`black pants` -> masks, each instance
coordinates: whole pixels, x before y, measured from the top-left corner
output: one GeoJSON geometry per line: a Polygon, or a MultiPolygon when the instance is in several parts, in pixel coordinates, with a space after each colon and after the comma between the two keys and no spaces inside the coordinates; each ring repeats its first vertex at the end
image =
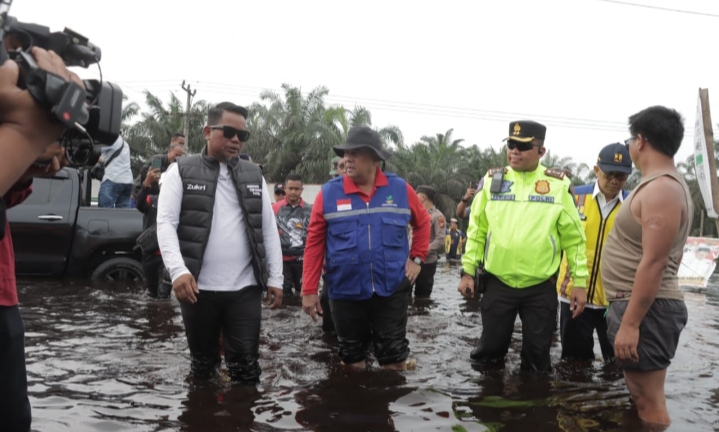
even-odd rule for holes
{"type": "Polygon", "coordinates": [[[375,293],[368,300],[329,300],[333,318],[339,342],[339,355],[341,360],[347,364],[360,362],[366,358],[370,342],[373,342],[375,356],[381,366],[405,361],[409,354],[409,342],[406,337],[407,316],[408,304],[407,299],[408,293],[411,287],[407,278],[391,296],[381,297],[375,293]]]}
{"type": "Polygon", "coordinates": [[[208,377],[214,375],[221,362],[219,340],[221,331],[224,341],[225,361],[233,382],[252,384],[258,383],[261,370],[258,362],[261,310],[261,299],[262,291],[259,287],[253,286],[237,291],[224,292],[201,290],[197,297],[197,303],[193,304],[181,302],[181,311],[191,356],[191,373],[200,377],[208,377]]]}
{"type": "Polygon", "coordinates": [[[486,290],[481,301],[483,328],[478,347],[471,352],[471,359],[484,364],[495,364],[501,362],[508,351],[514,327],[515,320],[518,312],[522,323],[522,336],[521,369],[543,373],[551,371],[550,350],[553,334],[556,324],[557,305],[558,301],[555,286],[549,281],[528,288],[517,289],[507,286],[494,276],[488,274],[486,290]]]}
{"type": "MultiPolygon", "coordinates": [[[[163,277],[164,269],[164,264],[161,256],[153,254],[143,254],[142,259],[142,265],[147,287],[148,293],[151,297],[156,298],[158,297],[158,288],[163,277]]],[[[169,298],[169,292],[167,292],[167,298],[169,298]]]]}
{"type": "Polygon", "coordinates": [[[17,305],[10,307],[0,306],[0,430],[8,432],[26,432],[30,430],[31,420],[31,409],[27,393],[27,381],[24,342],[24,324],[17,305]]]}
{"type": "Polygon", "coordinates": [[[322,322],[322,328],[324,332],[335,332],[335,328],[334,323],[332,320],[332,316],[328,293],[329,288],[327,284],[326,276],[323,274],[323,285],[320,297],[320,304],[323,311],[322,322]]]}
{"type": "Polygon", "coordinates": [[[292,288],[294,287],[295,292],[300,295],[302,287],[303,260],[295,260],[291,261],[283,261],[283,274],[284,278],[283,285],[283,296],[292,296],[293,294],[292,288]]]}
{"type": "Polygon", "coordinates": [[[421,270],[415,282],[415,287],[414,289],[416,297],[422,297],[429,298],[431,295],[434,283],[434,277],[436,272],[437,264],[436,262],[428,264],[424,262],[421,266],[421,270]]]}
{"type": "Polygon", "coordinates": [[[595,309],[585,308],[582,314],[573,319],[569,304],[564,302],[560,302],[560,329],[562,349],[562,359],[572,359],[587,360],[592,361],[595,359],[594,350],[594,331],[596,330],[602,354],[605,361],[609,362],[614,360],[614,351],[607,336],[607,323],[604,317],[606,309],[595,309]]]}

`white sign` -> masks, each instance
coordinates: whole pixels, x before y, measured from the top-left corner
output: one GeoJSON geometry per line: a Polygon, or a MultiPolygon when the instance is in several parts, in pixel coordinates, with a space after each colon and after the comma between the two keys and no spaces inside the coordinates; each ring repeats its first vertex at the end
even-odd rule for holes
{"type": "Polygon", "coordinates": [[[716,261],[719,256],[719,239],[694,237],[688,237],[684,250],[682,260],[677,275],[680,286],[706,287],[710,278],[714,271],[716,266],[716,261]]]}
{"type": "Polygon", "coordinates": [[[719,215],[716,213],[713,201],[712,184],[712,178],[717,176],[716,172],[712,173],[709,158],[714,158],[713,143],[710,143],[711,147],[711,154],[708,150],[705,134],[701,96],[701,94],[698,99],[694,138],[694,155],[695,167],[697,179],[707,212],[708,217],[716,219],[719,215]]]}

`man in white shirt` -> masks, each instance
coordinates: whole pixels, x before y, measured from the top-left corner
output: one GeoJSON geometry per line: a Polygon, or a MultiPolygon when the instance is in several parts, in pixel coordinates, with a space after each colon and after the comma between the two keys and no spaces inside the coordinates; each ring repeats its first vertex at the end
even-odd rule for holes
{"type": "Polygon", "coordinates": [[[158,207],[157,226],[158,241],[165,266],[169,273],[175,295],[179,299],[191,357],[191,371],[194,376],[207,377],[214,375],[221,363],[219,341],[220,333],[224,338],[225,359],[232,381],[245,384],[257,384],[261,371],[258,362],[262,291],[268,289],[267,299],[273,309],[281,305],[282,297],[282,256],[279,237],[266,183],[258,166],[239,157],[243,144],[250,137],[246,127],[247,109],[228,102],[223,102],[211,108],[208,114],[208,123],[203,130],[207,144],[200,155],[181,158],[163,174],[158,207]]]}
{"type": "Polygon", "coordinates": [[[106,208],[130,208],[130,201],[133,185],[133,177],[131,169],[130,150],[129,144],[126,143],[122,137],[118,137],[114,144],[101,150],[101,157],[104,164],[104,174],[98,196],[98,206],[106,208]]]}
{"type": "Polygon", "coordinates": [[[594,331],[596,330],[603,358],[608,362],[614,360],[614,350],[607,337],[607,325],[605,314],[608,304],[601,276],[599,263],[605,243],[614,224],[614,220],[625,198],[629,193],[624,187],[632,170],[632,161],[628,150],[623,144],[616,143],[605,146],[600,152],[594,170],[597,181],[593,184],[574,187],[574,196],[586,236],[586,255],[589,274],[586,289],[587,300],[584,312],[573,319],[569,301],[573,287],[573,281],[568,270],[568,259],[564,255],[560,268],[557,284],[560,306],[560,331],[562,347],[562,359],[594,361],[595,357],[594,352],[594,331]]]}

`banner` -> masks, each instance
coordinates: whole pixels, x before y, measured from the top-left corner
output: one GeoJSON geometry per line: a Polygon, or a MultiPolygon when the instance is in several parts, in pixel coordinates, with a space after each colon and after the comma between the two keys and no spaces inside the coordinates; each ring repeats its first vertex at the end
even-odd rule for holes
{"type": "Polygon", "coordinates": [[[719,182],[717,178],[717,174],[715,160],[714,143],[707,89],[699,89],[699,95],[697,109],[697,115],[695,124],[694,143],[694,156],[696,176],[700,188],[707,214],[711,218],[717,219],[719,216],[719,182]]]}
{"type": "Polygon", "coordinates": [[[716,264],[715,260],[719,257],[719,239],[713,238],[688,237],[684,250],[683,257],[678,272],[679,286],[706,287],[709,279],[715,270],[716,264]]]}

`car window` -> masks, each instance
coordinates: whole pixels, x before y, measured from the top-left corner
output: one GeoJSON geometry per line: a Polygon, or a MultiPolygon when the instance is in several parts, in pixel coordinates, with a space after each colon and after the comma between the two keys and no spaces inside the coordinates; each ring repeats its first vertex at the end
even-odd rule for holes
{"type": "Polygon", "coordinates": [[[32,185],[32,192],[29,196],[23,203],[23,205],[37,205],[48,204],[50,200],[50,191],[51,187],[52,179],[46,178],[34,178],[32,185]]]}

